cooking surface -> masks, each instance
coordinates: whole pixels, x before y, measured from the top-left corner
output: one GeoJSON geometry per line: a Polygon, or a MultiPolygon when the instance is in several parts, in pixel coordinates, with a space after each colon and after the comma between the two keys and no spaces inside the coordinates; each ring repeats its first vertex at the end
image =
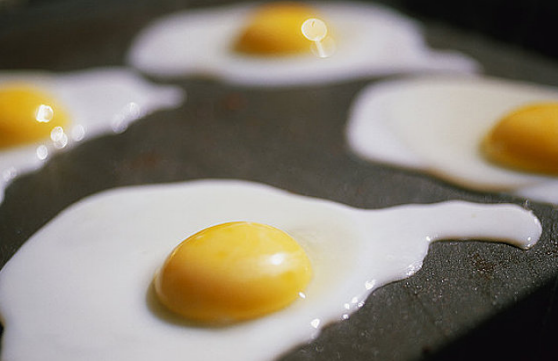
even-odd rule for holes
{"type": "MultiPolygon", "coordinates": [[[[509,202],[529,206],[543,223],[543,237],[533,249],[526,252],[504,244],[441,242],[433,244],[421,270],[414,276],[379,289],[370,296],[367,303],[347,321],[327,327],[318,339],[285,355],[284,360],[392,360],[489,358],[530,359],[555,351],[553,337],[557,334],[556,295],[558,217],[553,207],[506,196],[473,192],[455,187],[427,176],[361,160],[350,153],[344,139],[344,129],[351,101],[361,88],[371,83],[370,79],[340,83],[327,86],[265,89],[232,86],[209,80],[192,79],[173,83],[185,87],[187,101],[179,109],[158,112],[131,125],[126,132],[84,142],[75,148],[55,156],[40,171],[19,177],[6,191],[5,201],[0,205],[0,265],[4,264],[24,241],[65,207],[86,196],[111,187],[210,178],[234,178],[260,182],[298,193],[332,200],[362,208],[379,208],[408,203],[429,203],[453,199],[481,202],[509,202]]],[[[185,5],[172,0],[129,2],[125,0],[105,7],[109,2],[65,2],[41,3],[0,13],[0,69],[43,69],[63,72],[94,67],[122,65],[130,41],[149,20],[170,11],[208,3],[192,1],[185,5]]],[[[426,24],[427,38],[433,47],[460,50],[479,60],[487,74],[558,86],[558,67],[555,61],[431,21],[426,24]]]]}

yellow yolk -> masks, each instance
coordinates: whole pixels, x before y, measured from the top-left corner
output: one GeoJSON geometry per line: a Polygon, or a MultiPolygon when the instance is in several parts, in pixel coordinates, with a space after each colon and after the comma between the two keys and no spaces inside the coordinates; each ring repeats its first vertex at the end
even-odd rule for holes
{"type": "Polygon", "coordinates": [[[191,236],[184,241],[173,251],[155,277],[155,291],[162,304],[172,311],[192,321],[213,324],[224,324],[259,317],[286,307],[300,297],[312,277],[312,270],[310,262],[305,252],[296,241],[284,232],[268,225],[248,222],[230,222],[205,229],[191,236]]]}
{"type": "Polygon", "coordinates": [[[287,55],[310,52],[312,41],[305,37],[301,29],[304,22],[309,19],[316,17],[316,13],[311,7],[297,3],[284,2],[282,3],[273,3],[263,5],[254,12],[250,22],[246,27],[235,44],[236,51],[253,55],[287,55]]]}
{"type": "Polygon", "coordinates": [[[539,103],[523,107],[505,116],[490,132],[483,141],[482,148],[488,159],[505,166],[531,172],[558,174],[558,103],[539,103]]]}
{"type": "Polygon", "coordinates": [[[68,122],[68,117],[63,109],[58,106],[56,101],[49,95],[31,86],[18,84],[5,86],[0,89],[0,148],[4,148],[33,142],[50,137],[52,130],[58,127],[65,127],[68,122]]]}

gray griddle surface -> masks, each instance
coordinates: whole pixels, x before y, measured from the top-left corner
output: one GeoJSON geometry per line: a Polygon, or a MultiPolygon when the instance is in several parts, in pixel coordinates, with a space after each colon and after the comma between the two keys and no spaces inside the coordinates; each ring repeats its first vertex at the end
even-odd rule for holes
{"type": "MultiPolygon", "coordinates": [[[[323,86],[282,89],[262,89],[232,86],[203,78],[173,82],[187,90],[188,99],[181,108],[156,113],[135,123],[124,133],[91,140],[54,157],[39,171],[19,177],[7,190],[5,200],[0,206],[0,266],[4,264],[29,237],[64,208],[84,197],[113,187],[208,178],[234,178],[261,182],[301,194],[324,198],[362,208],[381,208],[408,203],[429,203],[453,199],[481,202],[509,202],[527,206],[541,219],[544,229],[542,239],[533,250],[523,251],[507,245],[476,242],[440,242],[431,246],[423,267],[417,274],[405,280],[390,284],[374,292],[363,307],[347,321],[328,326],[317,340],[285,354],[283,360],[403,360],[488,359],[531,360],[549,358],[558,348],[553,338],[558,335],[556,303],[556,277],[558,272],[557,215],[553,207],[503,195],[478,193],[458,188],[427,176],[361,160],[350,153],[344,139],[344,130],[351,101],[359,90],[375,80],[366,79],[323,86]]],[[[75,1],[43,2],[0,12],[0,69],[43,69],[58,72],[124,64],[124,57],[132,37],[153,18],[175,10],[217,3],[197,1],[75,1]]],[[[427,38],[433,47],[461,50],[478,59],[490,75],[558,86],[558,63],[481,36],[434,22],[426,22],[427,38]]]]}

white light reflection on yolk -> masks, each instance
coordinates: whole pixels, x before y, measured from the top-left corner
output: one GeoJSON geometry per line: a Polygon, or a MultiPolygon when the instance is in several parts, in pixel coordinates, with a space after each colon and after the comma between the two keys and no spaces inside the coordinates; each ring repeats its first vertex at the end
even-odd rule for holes
{"type": "Polygon", "coordinates": [[[276,265],[281,265],[286,259],[286,255],[283,253],[278,253],[270,257],[270,260],[271,264],[276,265]]]}
{"type": "Polygon", "coordinates": [[[312,18],[305,21],[301,26],[301,30],[305,37],[311,41],[318,42],[322,41],[326,37],[327,33],[327,27],[324,22],[319,19],[312,18]]]}
{"type": "Polygon", "coordinates": [[[43,104],[41,104],[37,109],[36,113],[35,114],[35,119],[39,122],[43,123],[47,123],[52,120],[52,119],[54,115],[54,111],[51,106],[43,104]]]}
{"type": "Polygon", "coordinates": [[[314,54],[322,58],[330,57],[335,51],[335,44],[332,38],[328,36],[327,26],[324,21],[316,18],[307,19],[302,25],[301,30],[302,34],[309,40],[313,42],[312,50],[314,54]]]}

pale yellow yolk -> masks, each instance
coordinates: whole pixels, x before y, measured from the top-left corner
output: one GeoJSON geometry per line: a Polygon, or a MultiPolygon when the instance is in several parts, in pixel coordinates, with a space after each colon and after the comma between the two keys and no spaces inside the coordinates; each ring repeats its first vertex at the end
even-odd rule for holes
{"type": "Polygon", "coordinates": [[[184,241],[173,251],[157,274],[154,282],[156,294],[163,305],[172,311],[192,321],[213,324],[224,324],[259,317],[284,308],[301,296],[312,277],[312,270],[310,262],[305,252],[296,241],[284,232],[268,225],[248,222],[230,222],[205,229],[191,236],[184,241]]]}
{"type": "Polygon", "coordinates": [[[305,21],[316,17],[316,13],[311,7],[297,3],[284,2],[282,3],[273,3],[263,5],[254,12],[250,22],[246,27],[235,44],[235,50],[239,52],[255,55],[269,56],[270,55],[287,55],[310,52],[312,41],[307,38],[303,33],[301,28],[305,21]]]}
{"type": "Polygon", "coordinates": [[[539,103],[523,107],[505,116],[490,132],[485,138],[482,145],[483,151],[490,160],[508,167],[531,172],[558,174],[558,103],[539,103]]]}
{"type": "Polygon", "coordinates": [[[4,148],[33,142],[50,137],[53,130],[58,127],[65,127],[68,122],[68,117],[65,111],[58,106],[56,101],[49,95],[31,86],[20,84],[14,84],[0,88],[0,148],[4,148]]]}

